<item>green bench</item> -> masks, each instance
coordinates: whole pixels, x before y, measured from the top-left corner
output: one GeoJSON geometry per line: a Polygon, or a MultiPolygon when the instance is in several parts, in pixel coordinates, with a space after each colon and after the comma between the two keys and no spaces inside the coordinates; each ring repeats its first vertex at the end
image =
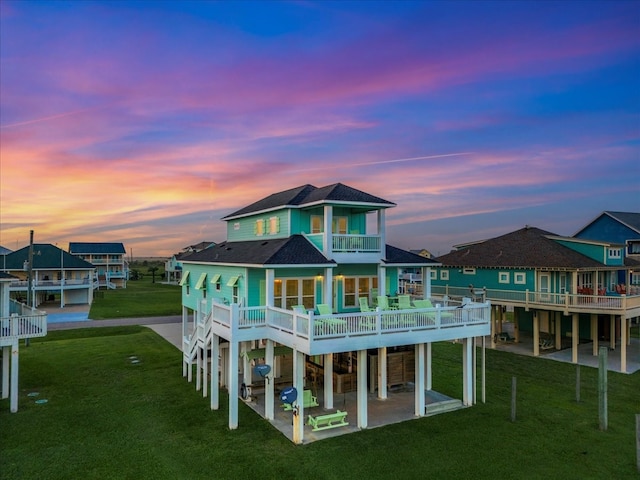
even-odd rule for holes
{"type": "MultiPolygon", "coordinates": [[[[311,390],[303,390],[303,408],[306,408],[319,406],[317,399],[317,397],[313,396],[311,390]]],[[[284,410],[287,411],[293,410],[293,406],[286,403],[282,405],[284,410]]]]}
{"type": "Polygon", "coordinates": [[[349,425],[346,421],[347,412],[338,410],[334,413],[330,414],[320,415],[313,417],[309,414],[308,420],[308,424],[313,427],[312,430],[317,431],[328,429],[335,428],[349,425]]]}

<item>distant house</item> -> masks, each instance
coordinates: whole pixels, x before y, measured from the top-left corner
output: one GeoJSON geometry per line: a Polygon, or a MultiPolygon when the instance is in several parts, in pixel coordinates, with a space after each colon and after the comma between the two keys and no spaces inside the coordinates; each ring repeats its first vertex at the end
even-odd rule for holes
{"type": "MultiPolygon", "coordinates": [[[[438,262],[387,244],[385,212],[396,204],[341,183],[320,187],[307,184],[270,195],[224,217],[227,227],[227,241],[183,258],[182,293],[183,319],[183,374],[190,379],[195,372],[197,389],[204,379],[211,378],[211,408],[219,409],[219,382],[229,388],[229,428],[238,428],[238,397],[242,395],[241,383],[253,384],[251,362],[263,361],[272,368],[261,381],[265,389],[263,411],[266,419],[273,420],[278,402],[274,384],[288,381],[311,401],[311,391],[304,385],[306,372],[313,370],[323,393],[312,405],[320,403],[325,411],[334,411],[334,393],[357,392],[357,413],[351,424],[363,429],[368,427],[367,402],[371,402],[370,393],[376,391],[379,399],[386,399],[391,386],[410,384],[415,392],[415,416],[428,415],[436,404],[443,410],[473,405],[476,380],[472,363],[474,338],[489,334],[490,305],[479,302],[444,306],[430,304],[430,272],[438,262]],[[431,390],[432,369],[437,370],[430,357],[432,342],[461,339],[461,399],[452,399],[431,390]],[[416,268],[426,280],[419,293],[400,295],[402,271],[416,268]]],[[[306,428],[305,400],[296,404],[299,417],[305,420],[294,426],[293,442],[302,442],[306,428]]],[[[388,409],[398,408],[390,401],[388,409]]]]}
{"type": "MultiPolygon", "coordinates": [[[[631,258],[640,259],[640,213],[604,211],[597,217],[573,235],[576,238],[604,241],[624,245],[627,258],[631,258]]],[[[630,282],[640,286],[640,272],[635,272],[630,282]]]]}
{"type": "Polygon", "coordinates": [[[165,266],[166,278],[168,282],[176,283],[180,282],[182,275],[182,260],[192,254],[203,250],[210,247],[215,246],[215,242],[209,242],[203,241],[198,244],[185,247],[181,252],[173,255],[165,262],[165,266]]]}
{"type": "Polygon", "coordinates": [[[568,345],[572,347],[572,359],[575,364],[578,360],[578,344],[581,340],[593,342],[593,354],[597,355],[599,342],[604,340],[612,349],[620,344],[622,357],[622,372],[626,367],[626,347],[629,342],[631,319],[640,317],[640,286],[632,285],[632,271],[638,271],[640,262],[625,257],[624,243],[559,236],[547,231],[528,226],[522,229],[491,239],[456,246],[454,251],[436,259],[442,264],[432,271],[432,291],[444,297],[468,296],[485,298],[492,303],[491,337],[493,346],[503,337],[501,328],[507,309],[513,310],[516,341],[524,331],[533,337],[533,355],[539,355],[540,349],[561,349],[568,345]]]}
{"type": "Polygon", "coordinates": [[[10,290],[13,283],[19,281],[18,277],[5,272],[0,272],[0,345],[2,353],[2,369],[1,373],[2,383],[1,395],[3,399],[10,398],[10,412],[17,412],[19,387],[18,377],[19,373],[19,340],[45,336],[47,332],[47,317],[45,313],[31,308],[10,298],[10,290]]]}
{"type": "Polygon", "coordinates": [[[95,269],[92,264],[65,251],[51,244],[33,244],[33,258],[31,288],[29,292],[29,246],[3,256],[2,271],[15,277],[9,286],[12,297],[26,304],[26,298],[30,298],[30,305],[35,308],[46,301],[51,301],[58,296],[60,308],[71,304],[89,304],[93,301],[94,273],[95,269]]]}
{"type": "Polygon", "coordinates": [[[112,289],[119,288],[126,288],[126,283],[129,277],[129,267],[126,257],[126,251],[123,243],[87,242],[70,242],[68,252],[94,265],[96,269],[96,288],[104,287],[112,289]]]}

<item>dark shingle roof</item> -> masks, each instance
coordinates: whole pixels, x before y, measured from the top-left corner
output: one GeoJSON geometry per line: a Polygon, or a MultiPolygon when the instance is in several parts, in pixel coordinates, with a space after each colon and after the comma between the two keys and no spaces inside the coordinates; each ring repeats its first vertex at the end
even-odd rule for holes
{"type": "MultiPolygon", "coordinates": [[[[65,269],[95,269],[92,264],[51,244],[34,244],[33,269],[59,269],[62,267],[65,269]]],[[[28,260],[29,254],[29,245],[7,255],[6,256],[5,270],[22,270],[24,267],[24,262],[28,260]]]]}
{"type": "Polygon", "coordinates": [[[423,266],[439,265],[439,262],[433,259],[422,256],[412,252],[400,249],[390,245],[386,245],[385,255],[386,253],[385,264],[419,264],[423,266]]]}
{"type": "Polygon", "coordinates": [[[285,207],[294,207],[321,202],[349,202],[362,203],[390,207],[395,205],[394,203],[339,183],[319,188],[309,184],[272,194],[248,206],[242,208],[222,218],[226,219],[237,217],[262,211],[285,207]]]}
{"type": "Polygon", "coordinates": [[[2,272],[0,272],[0,281],[5,280],[15,280],[17,277],[8,273],[2,272]]]}
{"type": "Polygon", "coordinates": [[[191,254],[182,263],[189,263],[194,262],[243,264],[260,266],[265,265],[328,265],[336,263],[329,260],[301,235],[294,235],[287,238],[250,241],[223,242],[207,249],[191,254]]]}
{"type": "Polygon", "coordinates": [[[111,243],[89,242],[69,242],[69,252],[73,254],[125,254],[126,252],[123,243],[111,243]]]}
{"type": "Polygon", "coordinates": [[[437,258],[444,266],[453,267],[479,267],[548,268],[588,268],[603,267],[603,264],[562,245],[548,237],[556,234],[533,227],[525,227],[525,228],[454,251],[437,258]]]}

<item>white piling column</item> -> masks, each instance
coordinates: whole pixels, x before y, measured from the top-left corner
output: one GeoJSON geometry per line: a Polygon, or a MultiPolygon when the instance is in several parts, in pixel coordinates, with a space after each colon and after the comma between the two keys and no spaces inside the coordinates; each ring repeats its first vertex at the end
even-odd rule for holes
{"type": "Polygon", "coordinates": [[[387,399],[388,395],[387,394],[387,347],[382,347],[378,349],[378,398],[383,399],[387,399]]]}
{"type": "Polygon", "coordinates": [[[329,409],[333,409],[334,403],[333,378],[333,354],[325,354],[324,357],[324,408],[328,410],[329,409]]]}
{"type": "Polygon", "coordinates": [[[426,377],[425,381],[426,385],[426,390],[432,390],[432,346],[431,342],[426,344],[426,377]]]}
{"type": "Polygon", "coordinates": [[[196,391],[200,391],[201,389],[202,371],[202,349],[199,347],[197,347],[196,364],[196,391]]]}
{"type": "Polygon", "coordinates": [[[620,360],[621,372],[625,374],[627,370],[626,366],[627,362],[627,339],[628,327],[629,319],[621,316],[620,320],[621,326],[620,325],[621,337],[620,360]]]}
{"type": "Polygon", "coordinates": [[[473,380],[472,375],[472,338],[467,337],[463,339],[463,404],[469,407],[472,403],[472,384],[473,380]]]}
{"type": "Polygon", "coordinates": [[[265,418],[268,420],[274,420],[275,404],[275,390],[273,369],[274,355],[274,340],[267,340],[265,350],[265,360],[266,364],[272,367],[271,371],[267,374],[265,381],[265,418]]]}
{"type": "Polygon", "coordinates": [[[357,412],[358,427],[362,429],[367,428],[368,424],[368,412],[367,397],[368,393],[367,388],[367,349],[362,350],[358,350],[357,355],[357,412]]]}
{"type": "Polygon", "coordinates": [[[303,442],[304,426],[304,407],[303,403],[304,385],[305,361],[305,354],[294,349],[294,386],[297,391],[297,398],[296,402],[297,412],[296,418],[294,418],[293,427],[293,441],[298,444],[303,442]]]}
{"type": "Polygon", "coordinates": [[[238,424],[238,414],[239,374],[238,370],[239,366],[239,344],[235,341],[229,342],[228,355],[228,381],[229,403],[229,428],[233,430],[237,428],[238,424]]]}
{"type": "Polygon", "coordinates": [[[218,382],[219,376],[219,357],[220,353],[219,344],[219,336],[212,333],[211,360],[211,384],[210,388],[211,392],[211,410],[219,410],[219,386],[218,382]]]}
{"type": "Polygon", "coordinates": [[[2,352],[3,352],[2,359],[2,394],[1,398],[5,399],[9,397],[9,388],[10,372],[9,367],[10,363],[11,347],[9,346],[4,346],[2,352]]]}
{"type": "Polygon", "coordinates": [[[415,344],[415,385],[414,389],[415,397],[415,416],[424,416],[425,414],[425,343],[415,344]]]}
{"type": "Polygon", "coordinates": [[[206,398],[208,393],[208,371],[209,367],[208,352],[208,345],[205,338],[205,341],[203,351],[203,359],[202,363],[203,377],[203,382],[202,386],[203,394],[203,398],[206,398]]]}
{"type": "Polygon", "coordinates": [[[10,410],[13,414],[18,411],[18,386],[19,364],[19,342],[15,341],[11,347],[11,375],[10,398],[10,410]]]}
{"type": "Polygon", "coordinates": [[[578,355],[579,333],[579,313],[573,313],[572,318],[572,363],[577,364],[578,362],[578,355]]]}
{"type": "Polygon", "coordinates": [[[476,346],[477,342],[475,337],[471,339],[472,345],[472,405],[475,405],[477,402],[477,352],[476,346]]]}

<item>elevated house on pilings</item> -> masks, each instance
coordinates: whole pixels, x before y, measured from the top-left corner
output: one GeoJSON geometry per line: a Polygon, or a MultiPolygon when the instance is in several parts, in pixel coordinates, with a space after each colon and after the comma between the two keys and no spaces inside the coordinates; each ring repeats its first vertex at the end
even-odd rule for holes
{"type": "Polygon", "coordinates": [[[13,414],[18,411],[19,375],[19,341],[31,338],[46,336],[47,332],[47,318],[46,313],[27,306],[10,298],[10,286],[12,282],[16,281],[17,277],[4,272],[0,272],[0,343],[2,363],[2,368],[0,372],[1,386],[1,399],[9,398],[10,410],[13,414]]]}
{"type": "Polygon", "coordinates": [[[432,294],[439,297],[448,296],[475,295],[490,301],[492,305],[491,339],[493,349],[501,340],[521,342],[521,335],[532,339],[531,349],[534,356],[539,356],[541,350],[558,350],[571,347],[573,363],[578,363],[578,344],[588,342],[593,342],[593,356],[597,355],[599,344],[604,343],[610,348],[621,348],[621,372],[626,372],[627,348],[630,342],[630,328],[632,320],[640,317],[640,291],[634,283],[640,262],[625,255],[625,244],[571,237],[562,237],[534,227],[528,227],[491,239],[458,245],[449,254],[436,258],[440,264],[432,273],[432,294]],[[513,311],[514,338],[501,330],[508,310],[513,311]]]}
{"type": "MultiPolygon", "coordinates": [[[[431,392],[431,372],[438,369],[431,361],[431,342],[462,340],[462,394],[458,406],[470,406],[475,402],[474,338],[490,334],[489,303],[441,304],[406,305],[398,296],[399,280],[405,268],[418,269],[426,280],[420,293],[422,301],[431,297],[430,273],[435,261],[386,244],[385,212],[396,204],[339,183],[321,188],[305,185],[268,196],[223,218],[227,225],[227,241],[191,255],[183,260],[182,290],[184,375],[191,381],[195,367],[196,387],[207,395],[206,379],[210,377],[211,408],[219,409],[219,384],[226,386],[229,393],[229,428],[238,428],[238,399],[245,396],[248,387],[264,387],[264,417],[273,422],[276,410],[282,410],[276,395],[276,385],[292,383],[302,399],[306,376],[313,375],[324,386],[314,394],[324,413],[334,412],[334,392],[355,391],[357,398],[357,418],[348,420],[359,428],[368,428],[367,392],[376,391],[379,398],[387,398],[389,388],[399,382],[415,384],[415,417],[428,414],[426,398],[431,392]],[[251,365],[257,362],[272,367],[266,378],[255,378],[251,365]],[[400,357],[399,369],[393,366],[400,357]]],[[[299,421],[294,424],[293,441],[300,444],[310,427],[299,421]]],[[[297,419],[305,419],[305,401],[296,403],[297,419]]]]}

